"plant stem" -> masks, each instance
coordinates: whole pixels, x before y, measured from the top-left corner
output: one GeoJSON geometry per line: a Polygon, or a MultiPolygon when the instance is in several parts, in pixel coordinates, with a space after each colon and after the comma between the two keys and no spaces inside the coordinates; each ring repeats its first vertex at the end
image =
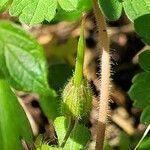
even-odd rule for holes
{"type": "Polygon", "coordinates": [[[62,143],[62,144],[59,146],[63,148],[65,145],[72,131],[75,126],[76,122],[77,121],[72,118],[70,118],[69,123],[68,129],[62,143]]]}
{"type": "Polygon", "coordinates": [[[83,17],[81,25],[81,28],[80,35],[78,44],[77,55],[75,69],[74,80],[74,84],[77,88],[78,87],[81,85],[81,82],[83,78],[83,67],[84,61],[85,45],[84,30],[84,17],[83,17]]]}
{"type": "Polygon", "coordinates": [[[106,22],[98,3],[98,0],[92,0],[93,4],[93,8],[96,20],[99,36],[99,41],[101,53],[101,74],[100,91],[100,97],[99,110],[99,114],[97,128],[96,148],[96,150],[102,150],[103,148],[105,136],[105,132],[107,119],[108,106],[109,102],[110,86],[110,60],[109,47],[109,43],[107,31],[106,22]]]}

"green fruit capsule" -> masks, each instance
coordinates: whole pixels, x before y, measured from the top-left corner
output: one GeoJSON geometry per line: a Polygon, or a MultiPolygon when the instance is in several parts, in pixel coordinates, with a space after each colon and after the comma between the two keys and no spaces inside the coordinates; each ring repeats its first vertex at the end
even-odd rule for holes
{"type": "Polygon", "coordinates": [[[88,116],[91,109],[92,97],[92,93],[90,88],[86,80],[84,78],[81,82],[80,86],[78,87],[77,88],[74,84],[74,80],[72,79],[71,79],[64,89],[62,96],[63,101],[62,102],[61,108],[62,112],[64,115],[79,119],[83,118],[88,116]]]}

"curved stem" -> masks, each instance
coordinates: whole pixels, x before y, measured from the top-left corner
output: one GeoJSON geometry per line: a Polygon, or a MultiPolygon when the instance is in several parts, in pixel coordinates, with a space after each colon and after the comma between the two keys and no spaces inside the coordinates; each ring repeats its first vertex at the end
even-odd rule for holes
{"type": "Polygon", "coordinates": [[[100,91],[100,97],[99,110],[99,114],[97,128],[96,148],[96,150],[102,150],[103,148],[105,136],[105,131],[107,119],[108,106],[109,102],[110,86],[110,60],[109,47],[109,43],[107,31],[106,22],[98,3],[98,0],[92,0],[93,4],[93,8],[96,20],[99,36],[99,44],[101,52],[101,74],[100,91]]]}
{"type": "Polygon", "coordinates": [[[76,122],[77,121],[72,118],[70,118],[69,122],[69,126],[65,136],[61,145],[59,146],[63,148],[65,145],[71,133],[75,126],[76,122]]]}

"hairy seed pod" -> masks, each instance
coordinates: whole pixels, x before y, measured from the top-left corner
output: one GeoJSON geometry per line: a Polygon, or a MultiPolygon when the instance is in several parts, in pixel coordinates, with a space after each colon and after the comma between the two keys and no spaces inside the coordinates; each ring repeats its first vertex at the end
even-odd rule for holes
{"type": "Polygon", "coordinates": [[[73,79],[71,79],[64,89],[62,96],[63,102],[62,100],[61,110],[64,115],[72,117],[79,119],[83,118],[88,116],[91,109],[92,97],[92,93],[90,88],[86,80],[84,78],[82,81],[80,86],[78,87],[75,86],[74,83],[73,79]]]}

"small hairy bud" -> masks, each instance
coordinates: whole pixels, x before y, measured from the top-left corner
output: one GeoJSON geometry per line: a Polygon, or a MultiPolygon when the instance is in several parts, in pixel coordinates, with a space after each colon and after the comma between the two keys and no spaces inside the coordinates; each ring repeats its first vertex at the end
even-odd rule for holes
{"type": "Polygon", "coordinates": [[[92,93],[90,88],[86,80],[84,78],[82,81],[80,86],[78,87],[77,88],[74,84],[74,80],[72,79],[71,79],[64,89],[62,96],[63,101],[62,102],[61,109],[63,114],[67,116],[73,117],[79,119],[83,118],[81,117],[86,117],[88,116],[91,109],[92,97],[92,93]]]}

